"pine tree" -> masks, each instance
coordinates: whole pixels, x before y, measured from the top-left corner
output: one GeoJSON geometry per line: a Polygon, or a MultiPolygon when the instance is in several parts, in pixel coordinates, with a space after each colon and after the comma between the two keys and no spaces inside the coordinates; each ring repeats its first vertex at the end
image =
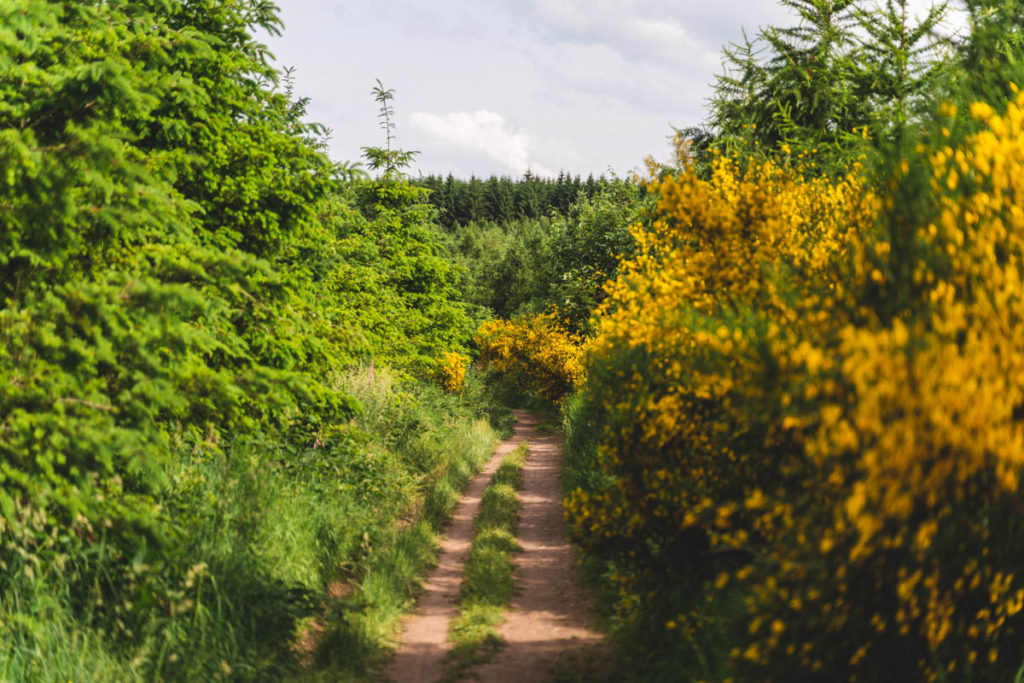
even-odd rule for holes
{"type": "Polygon", "coordinates": [[[527,218],[535,218],[541,215],[541,208],[543,201],[539,189],[539,182],[529,169],[524,174],[522,179],[518,185],[517,207],[522,217],[527,218]]]}
{"type": "Polygon", "coordinates": [[[966,98],[990,101],[993,97],[1004,98],[1011,95],[1010,83],[1016,83],[1020,88],[1020,80],[1024,72],[1024,4],[1017,0],[964,0],[970,28],[969,34],[957,46],[962,84],[966,98]]]}
{"type": "Polygon", "coordinates": [[[769,78],[767,86],[772,97],[774,109],[771,125],[763,134],[767,143],[788,142],[812,147],[821,144],[835,143],[865,121],[850,87],[853,65],[850,58],[853,42],[853,30],[856,24],[855,0],[782,0],[782,4],[794,10],[802,20],[798,26],[770,29],[763,34],[774,55],[769,65],[769,78]]]}
{"type": "Polygon", "coordinates": [[[944,2],[931,7],[925,17],[915,23],[909,16],[908,0],[884,0],[883,4],[871,11],[859,11],[858,21],[865,35],[856,54],[855,91],[858,98],[867,105],[869,120],[876,126],[878,136],[886,137],[891,129],[900,127],[928,110],[930,97],[936,90],[943,75],[948,72],[952,60],[942,60],[943,48],[936,31],[948,14],[948,4],[944,2]]]}
{"type": "Polygon", "coordinates": [[[857,25],[857,0],[781,0],[800,20],[795,26],[764,28],[753,41],[745,35],[743,43],[730,45],[723,50],[725,73],[718,77],[712,102],[710,121],[721,147],[742,146],[752,153],[758,148],[766,152],[777,149],[784,144],[794,148],[841,151],[854,134],[854,129],[867,122],[866,110],[853,91],[855,32],[857,25]]]}
{"type": "Polygon", "coordinates": [[[768,92],[768,74],[763,55],[766,48],[760,39],[751,40],[744,30],[742,43],[733,43],[723,47],[723,64],[724,72],[716,77],[715,90],[710,103],[710,122],[717,132],[721,142],[728,146],[742,144],[751,139],[757,129],[765,130],[773,120],[773,101],[768,92]]]}
{"type": "Polygon", "coordinates": [[[385,133],[385,145],[381,147],[362,147],[363,155],[367,160],[369,168],[374,171],[383,170],[382,179],[394,180],[404,176],[404,169],[409,167],[419,153],[418,151],[405,151],[394,147],[396,125],[394,119],[395,113],[392,103],[394,99],[394,89],[385,89],[380,79],[376,79],[376,85],[372,88],[371,93],[376,101],[380,106],[379,112],[380,126],[385,133]]]}

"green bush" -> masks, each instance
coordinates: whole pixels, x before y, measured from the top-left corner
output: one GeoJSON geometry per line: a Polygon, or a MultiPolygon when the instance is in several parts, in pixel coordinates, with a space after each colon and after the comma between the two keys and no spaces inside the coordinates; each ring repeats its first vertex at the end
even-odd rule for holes
{"type": "Polygon", "coordinates": [[[433,508],[423,502],[441,478],[455,490],[491,437],[486,425],[471,427],[451,455],[437,444],[476,419],[466,404],[419,386],[411,375],[431,367],[437,354],[464,347],[473,327],[453,288],[455,270],[440,256],[433,215],[415,188],[396,180],[341,183],[323,152],[322,128],[304,123],[305,101],[293,99],[253,33],[280,29],[274,6],[265,0],[176,2],[121,0],[101,3],[22,0],[0,6],[0,411],[0,673],[21,680],[278,678],[297,672],[298,659],[290,649],[299,628],[323,610],[332,581],[361,581],[379,549],[394,547],[400,517],[444,516],[446,496],[433,508]],[[394,421],[356,426],[361,406],[334,377],[368,358],[397,368],[402,381],[379,397],[394,421]],[[95,647],[95,658],[85,659],[60,644],[95,647]]]}

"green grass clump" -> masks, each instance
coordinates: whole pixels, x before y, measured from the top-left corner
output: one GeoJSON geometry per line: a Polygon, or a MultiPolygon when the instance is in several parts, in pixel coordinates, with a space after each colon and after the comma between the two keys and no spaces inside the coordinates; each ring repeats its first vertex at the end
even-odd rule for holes
{"type": "MultiPolygon", "coordinates": [[[[378,374],[371,386],[364,377],[352,376],[344,379],[345,390],[358,398],[364,410],[358,419],[361,427],[382,437],[383,444],[415,477],[413,488],[402,492],[402,503],[391,508],[398,513],[365,540],[365,555],[349,569],[345,580],[355,590],[333,603],[323,616],[324,633],[318,647],[315,666],[303,675],[326,680],[374,678],[393,651],[399,620],[413,604],[426,570],[436,561],[438,534],[443,531],[464,489],[495,448],[498,437],[491,425],[494,419],[477,414],[488,406],[449,395],[427,385],[395,386],[390,376],[378,374]]],[[[375,511],[381,518],[387,517],[387,509],[375,511]]]]}
{"type": "Polygon", "coordinates": [[[469,666],[489,660],[503,644],[497,629],[504,620],[504,612],[510,603],[514,590],[514,571],[513,554],[520,550],[516,539],[516,528],[520,506],[517,490],[521,488],[522,470],[529,450],[523,444],[505,457],[483,495],[480,511],[474,525],[474,538],[464,570],[458,615],[451,624],[449,638],[454,644],[449,675],[455,678],[469,666]]]}
{"type": "Polygon", "coordinates": [[[346,680],[373,677],[393,646],[397,620],[412,603],[419,581],[436,556],[436,539],[470,479],[492,452],[498,439],[482,406],[379,368],[371,385],[365,372],[339,378],[337,390],[356,396],[364,408],[350,424],[325,431],[319,446],[296,450],[269,435],[246,435],[202,449],[181,450],[167,472],[167,483],[158,500],[174,523],[175,552],[152,545],[130,556],[108,540],[109,528],[84,525],[51,541],[65,550],[53,563],[16,550],[17,544],[0,533],[0,681],[137,680],[346,680]]]}

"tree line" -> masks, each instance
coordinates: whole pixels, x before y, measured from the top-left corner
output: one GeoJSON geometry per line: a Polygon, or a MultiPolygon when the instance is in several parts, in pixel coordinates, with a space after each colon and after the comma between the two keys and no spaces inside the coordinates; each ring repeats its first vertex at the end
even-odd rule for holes
{"type": "Polygon", "coordinates": [[[509,176],[471,177],[467,180],[456,178],[451,174],[446,176],[434,175],[422,176],[412,180],[412,184],[429,190],[428,202],[438,210],[438,222],[449,231],[460,225],[488,222],[501,223],[548,217],[553,213],[567,215],[572,204],[582,197],[591,198],[609,183],[604,176],[596,178],[591,174],[585,179],[562,172],[555,178],[542,177],[527,171],[521,178],[515,179],[509,176]]]}

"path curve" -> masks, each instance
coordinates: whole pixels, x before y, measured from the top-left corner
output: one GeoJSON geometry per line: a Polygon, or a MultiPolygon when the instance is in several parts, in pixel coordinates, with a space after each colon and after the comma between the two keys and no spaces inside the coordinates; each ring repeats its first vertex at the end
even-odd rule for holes
{"type": "Polygon", "coordinates": [[[531,452],[523,469],[522,506],[517,534],[523,552],[515,556],[517,594],[500,632],[507,643],[494,660],[468,672],[466,677],[482,681],[541,681],[565,655],[595,644],[603,637],[593,627],[594,619],[588,598],[582,588],[573,561],[573,551],[565,539],[560,475],[563,447],[559,435],[539,433],[536,428],[541,419],[523,411],[513,411],[517,420],[512,438],[500,445],[484,469],[476,476],[460,502],[442,544],[437,567],[428,575],[416,612],[406,620],[403,643],[387,669],[386,676],[397,683],[434,683],[444,676],[444,659],[450,647],[447,638],[449,622],[455,616],[462,571],[472,540],[473,524],[484,490],[504,456],[526,441],[531,452]]]}

